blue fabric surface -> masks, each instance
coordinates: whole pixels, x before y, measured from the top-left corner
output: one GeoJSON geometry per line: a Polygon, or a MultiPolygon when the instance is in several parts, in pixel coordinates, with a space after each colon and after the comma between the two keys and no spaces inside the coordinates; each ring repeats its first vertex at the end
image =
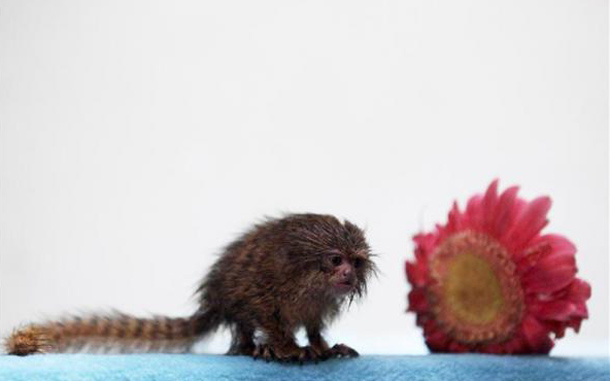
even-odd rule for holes
{"type": "Polygon", "coordinates": [[[608,358],[575,358],[466,355],[388,356],[363,356],[357,359],[333,360],[322,363],[301,366],[267,363],[249,358],[214,355],[181,355],[159,354],[133,355],[104,355],[63,354],[59,355],[37,355],[25,357],[0,356],[0,380],[90,381],[139,380],[179,380],[183,381],[198,380],[327,380],[331,381],[348,380],[458,380],[493,381],[508,380],[514,381],[529,380],[575,381],[580,380],[610,380],[610,362],[608,358]]]}

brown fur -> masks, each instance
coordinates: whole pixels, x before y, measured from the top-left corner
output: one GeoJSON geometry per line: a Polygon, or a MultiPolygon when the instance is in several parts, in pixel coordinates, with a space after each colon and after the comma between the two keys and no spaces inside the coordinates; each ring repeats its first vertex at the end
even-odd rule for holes
{"type": "Polygon", "coordinates": [[[9,354],[22,355],[57,352],[76,351],[86,348],[90,350],[109,350],[116,349],[127,352],[140,351],[185,351],[193,343],[198,327],[196,318],[175,318],[157,317],[146,319],[142,319],[118,313],[94,315],[85,318],[81,317],[76,317],[39,324],[31,324],[12,333],[6,340],[5,345],[9,354]]]}
{"type": "Polygon", "coordinates": [[[6,341],[7,351],[12,354],[25,355],[34,353],[59,352],[71,349],[111,347],[130,352],[139,351],[188,350],[195,341],[221,325],[230,326],[233,336],[229,354],[246,355],[281,361],[316,361],[331,357],[356,356],[357,352],[341,344],[329,347],[321,334],[326,324],[338,315],[343,305],[366,292],[366,281],[375,271],[368,245],[361,230],[348,221],[342,223],[331,215],[295,214],[279,219],[271,219],[254,227],[228,246],[197,289],[199,307],[196,313],[187,318],[161,318],[141,319],[118,313],[71,318],[66,320],[30,325],[13,333],[6,341]],[[339,272],[330,259],[339,254],[349,270],[354,270],[351,278],[353,288],[345,294],[338,294],[334,288],[339,272]],[[298,347],[293,334],[300,327],[305,327],[310,346],[298,347]],[[263,338],[255,338],[255,332],[262,332],[263,338]]]}

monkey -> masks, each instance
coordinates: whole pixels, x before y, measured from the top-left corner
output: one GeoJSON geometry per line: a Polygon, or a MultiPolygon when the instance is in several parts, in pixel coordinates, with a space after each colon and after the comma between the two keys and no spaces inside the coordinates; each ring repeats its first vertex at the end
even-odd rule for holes
{"type": "Polygon", "coordinates": [[[243,355],[267,361],[294,363],[316,362],[334,358],[357,357],[359,352],[344,344],[329,346],[322,334],[326,326],[338,316],[345,306],[364,296],[369,278],[377,273],[372,253],[362,229],[347,220],[342,221],[331,215],[304,213],[264,219],[226,246],[196,290],[198,308],[191,316],[175,318],[156,316],[149,318],[138,318],[118,312],[71,317],[61,320],[31,324],[15,331],[6,339],[5,346],[8,354],[21,355],[89,349],[116,349],[125,352],[189,351],[195,342],[222,326],[230,328],[232,339],[227,355],[243,355]],[[295,331],[305,328],[309,345],[299,347],[295,338],[295,331]]]}

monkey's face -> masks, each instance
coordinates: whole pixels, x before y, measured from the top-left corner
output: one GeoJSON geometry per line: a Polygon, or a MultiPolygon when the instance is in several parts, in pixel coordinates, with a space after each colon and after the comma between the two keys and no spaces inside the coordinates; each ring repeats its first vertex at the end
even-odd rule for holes
{"type": "Polygon", "coordinates": [[[288,240],[292,245],[290,252],[294,254],[288,263],[294,265],[294,272],[303,274],[303,287],[315,293],[321,293],[334,297],[347,298],[351,301],[354,296],[362,296],[366,291],[366,283],[369,277],[376,272],[376,268],[372,260],[369,246],[361,229],[347,220],[342,223],[333,216],[309,215],[299,217],[299,221],[289,228],[288,240]]]}
{"type": "Polygon", "coordinates": [[[334,295],[338,296],[342,296],[350,294],[359,294],[363,292],[371,265],[368,253],[365,251],[360,251],[353,253],[345,253],[338,250],[332,250],[327,254],[326,259],[328,261],[327,268],[330,268],[328,279],[329,285],[334,295]]]}
{"type": "Polygon", "coordinates": [[[361,296],[366,290],[366,283],[371,274],[375,273],[375,266],[371,259],[370,250],[365,238],[362,230],[348,221],[345,221],[343,225],[343,234],[339,234],[340,239],[335,240],[335,244],[333,248],[329,248],[324,255],[325,262],[323,267],[327,269],[328,279],[328,287],[334,296],[340,297],[349,296],[350,298],[354,296],[361,296]]]}

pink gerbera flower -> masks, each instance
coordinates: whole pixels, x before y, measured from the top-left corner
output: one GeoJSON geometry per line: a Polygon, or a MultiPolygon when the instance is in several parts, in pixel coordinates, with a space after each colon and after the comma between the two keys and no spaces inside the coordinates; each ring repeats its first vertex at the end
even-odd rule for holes
{"type": "Polygon", "coordinates": [[[517,197],[518,187],[512,187],[497,195],[497,180],[490,185],[485,194],[471,197],[464,212],[454,203],[445,226],[437,225],[433,232],[415,235],[415,260],[406,262],[407,277],[412,286],[408,298],[410,311],[417,313],[417,325],[423,327],[426,344],[432,352],[476,352],[512,354],[519,353],[549,353],[554,344],[552,338],[562,338],[566,328],[571,327],[578,333],[582,320],[588,317],[586,302],[592,293],[588,283],[576,277],[575,246],[564,236],[553,234],[539,235],[548,222],[546,217],[551,205],[550,197],[540,197],[530,202],[517,197]]]}

